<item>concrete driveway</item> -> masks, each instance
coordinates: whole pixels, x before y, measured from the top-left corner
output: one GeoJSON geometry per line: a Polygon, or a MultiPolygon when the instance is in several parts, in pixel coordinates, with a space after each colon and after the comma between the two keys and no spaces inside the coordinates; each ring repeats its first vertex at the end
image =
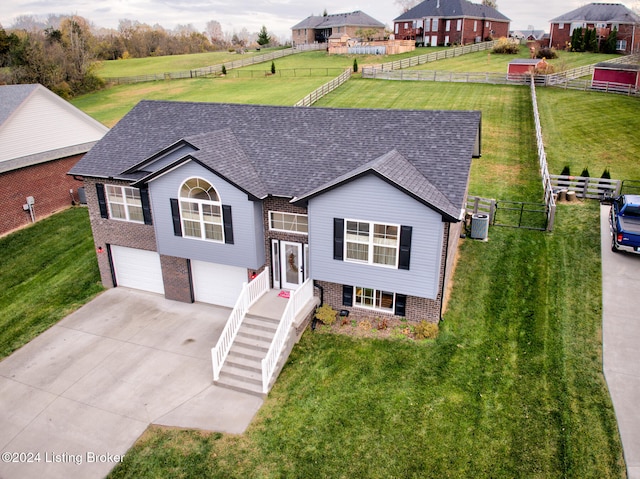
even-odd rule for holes
{"type": "Polygon", "coordinates": [[[613,253],[610,248],[611,240],[608,220],[609,206],[604,204],[601,209],[602,278],[603,282],[603,367],[618,422],[629,479],[640,479],[640,255],[629,253],[613,253]]]}
{"type": "Polygon", "coordinates": [[[150,424],[238,433],[245,430],[262,403],[260,398],[217,387],[212,385],[211,348],[220,336],[230,309],[201,304],[186,304],[167,300],[158,295],[116,287],[107,291],[36,338],[0,363],[0,477],[5,479],[18,478],[104,478],[150,424]]]}

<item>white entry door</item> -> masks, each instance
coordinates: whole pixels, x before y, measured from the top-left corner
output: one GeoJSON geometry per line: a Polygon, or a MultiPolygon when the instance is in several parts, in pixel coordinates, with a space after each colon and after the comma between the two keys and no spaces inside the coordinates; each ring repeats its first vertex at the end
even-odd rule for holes
{"type": "Polygon", "coordinates": [[[293,290],[297,289],[303,283],[303,267],[302,244],[290,242],[281,241],[281,253],[280,257],[281,263],[281,288],[293,290]]]}

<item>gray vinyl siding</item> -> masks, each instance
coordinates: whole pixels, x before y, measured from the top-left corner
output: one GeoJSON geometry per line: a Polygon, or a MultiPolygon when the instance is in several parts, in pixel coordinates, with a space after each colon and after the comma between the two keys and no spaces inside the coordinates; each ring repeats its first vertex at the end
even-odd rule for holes
{"type": "Polygon", "coordinates": [[[218,176],[194,162],[189,162],[149,182],[149,190],[157,242],[158,252],[163,255],[173,256],[253,269],[261,267],[264,263],[264,236],[261,211],[262,206],[260,202],[249,201],[246,194],[218,176]],[[192,177],[200,177],[210,182],[219,194],[222,204],[232,206],[234,245],[176,236],[174,234],[170,204],[170,198],[178,198],[180,187],[184,181],[192,177]]]}
{"type": "Polygon", "coordinates": [[[435,299],[438,293],[444,225],[441,215],[375,176],[367,175],[311,199],[308,206],[309,218],[310,268],[313,279],[341,284],[354,285],[426,298],[435,299]],[[410,270],[402,270],[337,260],[333,260],[333,218],[353,219],[412,226],[410,270]]]}

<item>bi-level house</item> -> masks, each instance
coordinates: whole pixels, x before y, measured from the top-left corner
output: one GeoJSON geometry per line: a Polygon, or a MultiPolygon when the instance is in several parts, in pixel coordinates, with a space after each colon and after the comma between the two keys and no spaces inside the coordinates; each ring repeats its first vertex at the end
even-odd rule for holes
{"type": "Polygon", "coordinates": [[[197,301],[233,307],[244,284],[257,276],[265,279],[267,287],[295,292],[306,286],[334,308],[349,311],[352,317],[395,315],[413,321],[439,322],[444,293],[462,223],[472,158],[480,155],[480,111],[422,111],[307,108],[157,101],[143,101],[125,116],[70,172],[84,181],[102,281],[106,287],[125,286],[159,293],[170,299],[185,302],[197,301]]]}

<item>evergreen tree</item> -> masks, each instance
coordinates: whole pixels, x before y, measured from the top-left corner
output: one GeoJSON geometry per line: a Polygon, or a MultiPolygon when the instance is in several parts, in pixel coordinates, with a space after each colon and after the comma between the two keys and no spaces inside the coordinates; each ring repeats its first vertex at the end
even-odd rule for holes
{"type": "Polygon", "coordinates": [[[276,73],[276,69],[275,64],[272,60],[271,69],[271,73],[274,74],[276,73]]]}
{"type": "Polygon", "coordinates": [[[269,44],[271,42],[271,38],[268,34],[266,27],[263,25],[259,33],[258,34],[257,42],[260,46],[264,46],[269,44]]]}
{"type": "Polygon", "coordinates": [[[616,52],[617,40],[617,32],[618,34],[617,28],[613,28],[609,34],[603,45],[602,52],[611,54],[616,52]]]}
{"type": "Polygon", "coordinates": [[[358,72],[358,64],[357,59],[354,59],[353,66],[353,72],[356,73],[358,72]]]}

